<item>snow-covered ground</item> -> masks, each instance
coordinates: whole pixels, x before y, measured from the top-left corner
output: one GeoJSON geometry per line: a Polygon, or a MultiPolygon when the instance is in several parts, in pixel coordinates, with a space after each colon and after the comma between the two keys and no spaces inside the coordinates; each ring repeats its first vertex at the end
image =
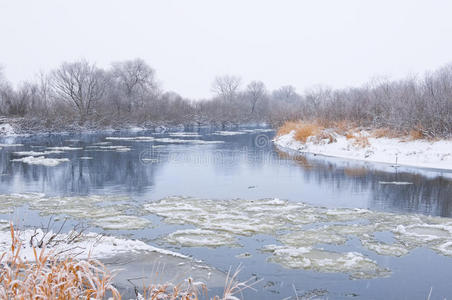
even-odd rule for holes
{"type": "Polygon", "coordinates": [[[427,140],[405,140],[398,138],[376,138],[372,137],[366,132],[361,132],[360,135],[368,139],[369,145],[363,147],[355,144],[355,139],[348,139],[344,136],[340,135],[335,136],[336,141],[328,144],[328,140],[324,140],[319,143],[312,138],[308,138],[306,143],[299,142],[294,139],[295,132],[293,131],[288,134],[275,138],[274,143],[283,150],[287,149],[295,151],[336,157],[374,162],[429,168],[452,170],[452,140],[429,141],[427,140]]]}
{"type": "MultiPolygon", "coordinates": [[[[39,254],[40,250],[37,246],[43,238],[46,245],[46,252],[50,252],[54,254],[61,254],[75,256],[79,259],[87,259],[88,257],[96,259],[102,259],[109,258],[116,255],[140,252],[153,252],[168,256],[172,256],[182,258],[188,258],[188,257],[178,253],[154,247],[138,240],[125,239],[111,236],[103,236],[96,233],[84,233],[80,235],[76,232],[71,232],[63,234],[59,234],[52,238],[53,232],[44,233],[41,229],[34,230],[29,229],[21,231],[16,231],[17,236],[21,242],[21,246],[20,257],[26,261],[35,261],[33,249],[34,245],[39,254]]],[[[7,222],[0,219],[0,254],[10,251],[11,243],[11,234],[7,227],[7,222]]]]}

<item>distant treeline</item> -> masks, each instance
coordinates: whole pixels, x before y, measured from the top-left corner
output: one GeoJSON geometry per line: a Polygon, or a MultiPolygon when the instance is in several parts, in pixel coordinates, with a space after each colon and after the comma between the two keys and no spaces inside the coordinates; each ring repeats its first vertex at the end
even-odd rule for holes
{"type": "Polygon", "coordinates": [[[299,94],[293,86],[285,86],[270,92],[261,81],[254,81],[245,85],[238,76],[223,76],[215,78],[211,87],[213,95],[210,99],[192,100],[170,91],[163,91],[156,79],[155,71],[142,59],[126,61],[113,63],[109,69],[102,69],[84,60],[64,64],[47,74],[40,74],[35,81],[23,83],[14,89],[0,73],[0,116],[17,118],[24,128],[55,130],[73,127],[100,128],[104,127],[172,125],[197,126],[205,125],[228,126],[249,123],[259,123],[264,122],[277,125],[289,120],[317,120],[326,124],[343,121],[347,121],[359,126],[378,128],[385,127],[404,132],[414,129],[422,131],[426,136],[450,136],[452,132],[452,64],[419,78],[413,77],[398,81],[378,80],[357,88],[335,89],[316,87],[299,94]]]}

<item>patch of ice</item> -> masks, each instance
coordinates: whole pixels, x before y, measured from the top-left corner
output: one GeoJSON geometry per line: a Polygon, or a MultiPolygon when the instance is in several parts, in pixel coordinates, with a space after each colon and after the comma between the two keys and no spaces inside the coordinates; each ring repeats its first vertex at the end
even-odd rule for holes
{"type": "Polygon", "coordinates": [[[72,147],[66,146],[63,146],[59,147],[47,147],[47,149],[61,151],[68,151],[83,150],[83,148],[79,147],[72,147]]]}
{"type": "Polygon", "coordinates": [[[200,137],[202,136],[198,133],[194,132],[171,132],[173,133],[168,133],[169,136],[176,137],[200,137]]]}
{"type": "Polygon", "coordinates": [[[349,252],[341,253],[308,247],[298,248],[284,246],[268,245],[261,250],[274,254],[268,260],[282,265],[288,268],[312,270],[320,272],[337,273],[344,273],[349,274],[352,279],[367,279],[380,277],[384,277],[390,275],[390,270],[381,267],[374,261],[357,252],[349,252]]]}
{"type": "Polygon", "coordinates": [[[396,181],[389,182],[381,181],[380,181],[379,184],[384,185],[411,185],[414,183],[410,182],[396,181]]]}
{"type": "Polygon", "coordinates": [[[84,160],[92,160],[93,158],[94,157],[83,156],[81,157],[79,157],[79,159],[84,160]]]}
{"type": "Polygon", "coordinates": [[[105,230],[133,230],[142,229],[150,226],[151,222],[145,218],[133,216],[120,215],[116,216],[99,218],[95,219],[92,223],[94,225],[100,227],[105,230]]]}
{"type": "Polygon", "coordinates": [[[60,154],[65,152],[58,150],[52,150],[50,151],[23,151],[13,152],[14,155],[21,156],[42,156],[52,154],[60,154]]]}
{"type": "MultiPolygon", "coordinates": [[[[326,254],[318,247],[323,244],[342,245],[354,237],[360,240],[363,247],[380,255],[401,256],[408,254],[413,248],[426,247],[445,255],[452,255],[452,219],[419,215],[404,215],[382,212],[375,212],[363,209],[345,208],[332,209],[312,206],[302,203],[293,203],[278,199],[245,200],[241,199],[227,200],[215,200],[184,197],[169,197],[143,205],[146,210],[164,218],[165,222],[172,224],[193,225],[196,229],[178,231],[166,237],[171,242],[185,246],[210,247],[237,245],[236,236],[252,236],[258,234],[267,234],[275,236],[282,245],[271,260],[290,267],[303,267],[308,261],[315,265],[313,269],[322,271],[322,261],[317,254],[326,254]],[[394,237],[394,243],[383,243],[374,238],[375,232],[386,232],[394,237]],[[281,249],[296,251],[298,254],[283,258],[281,249]],[[304,249],[315,256],[298,255],[304,249]],[[307,229],[303,229],[305,225],[310,225],[307,229]]],[[[374,268],[374,263],[360,254],[355,270],[354,264],[345,272],[356,278],[378,276],[387,274],[383,268],[374,268]],[[362,265],[369,267],[372,272],[360,270],[362,265]]],[[[324,271],[335,270],[339,271],[342,265],[347,264],[346,258],[350,258],[348,253],[328,253],[328,259],[333,259],[332,266],[326,267],[324,271]]]]}
{"type": "Polygon", "coordinates": [[[223,233],[215,232],[210,230],[198,229],[188,229],[186,230],[179,230],[170,234],[166,238],[166,240],[171,243],[191,247],[208,247],[233,246],[238,246],[236,239],[231,235],[227,233],[223,233]]]}
{"type": "Polygon", "coordinates": [[[150,221],[144,218],[129,215],[125,213],[133,208],[131,205],[122,203],[131,201],[129,197],[110,195],[98,195],[84,196],[62,197],[47,197],[42,194],[14,194],[10,195],[0,195],[0,213],[9,213],[13,212],[15,207],[27,205],[33,210],[39,211],[41,216],[65,215],[76,219],[85,220],[96,226],[105,229],[114,229],[123,230],[142,229],[147,227],[151,224],[150,221]]]}
{"type": "Polygon", "coordinates": [[[41,165],[49,167],[53,167],[58,165],[63,162],[67,162],[70,160],[67,158],[47,158],[43,156],[37,156],[39,157],[31,156],[27,156],[22,158],[17,159],[13,159],[10,161],[17,162],[21,162],[26,163],[32,165],[41,165]]]}
{"type": "Polygon", "coordinates": [[[213,132],[212,135],[227,136],[240,135],[248,133],[245,131],[215,131],[217,132],[213,132]]]}
{"type": "Polygon", "coordinates": [[[20,147],[25,145],[22,144],[0,144],[0,147],[4,148],[11,147],[20,147]]]}

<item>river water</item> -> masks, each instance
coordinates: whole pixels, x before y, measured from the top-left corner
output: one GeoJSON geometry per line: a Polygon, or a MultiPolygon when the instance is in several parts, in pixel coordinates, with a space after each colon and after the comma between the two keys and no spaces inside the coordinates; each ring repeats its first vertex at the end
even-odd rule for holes
{"type": "Polygon", "coordinates": [[[262,128],[242,128],[228,132],[220,132],[210,129],[181,133],[157,133],[148,131],[42,135],[0,139],[0,195],[19,194],[13,204],[0,202],[0,219],[11,219],[25,227],[46,224],[50,216],[58,219],[69,218],[68,227],[83,221],[93,231],[139,239],[153,245],[189,255],[225,272],[231,267],[242,265],[240,280],[251,278],[260,281],[254,286],[257,291],[246,290],[243,297],[251,299],[318,298],[341,299],[425,299],[431,290],[432,299],[452,298],[452,249],[448,248],[452,238],[452,172],[375,164],[309,155],[298,155],[277,150],[271,142],[275,132],[262,128]],[[34,151],[35,158],[44,152],[46,158],[67,158],[55,166],[34,165],[19,160],[27,156],[25,152],[34,151]],[[64,205],[42,205],[42,197],[67,200],[64,205]],[[347,259],[359,262],[350,265],[343,261],[344,255],[347,259]],[[92,201],[98,203],[93,211],[92,201]],[[106,218],[101,217],[105,209],[106,218]]]}

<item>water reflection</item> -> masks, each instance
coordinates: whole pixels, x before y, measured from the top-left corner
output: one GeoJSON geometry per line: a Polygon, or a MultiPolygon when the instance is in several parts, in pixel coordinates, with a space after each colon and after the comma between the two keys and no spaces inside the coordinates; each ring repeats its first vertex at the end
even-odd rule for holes
{"type": "MultiPolygon", "coordinates": [[[[156,199],[170,195],[187,195],[203,197],[224,198],[234,197],[249,198],[277,197],[319,205],[332,206],[362,207],[379,210],[402,212],[413,212],[452,217],[452,173],[409,168],[395,169],[389,166],[308,155],[292,155],[274,148],[271,143],[272,133],[251,133],[227,136],[211,135],[209,130],[202,130],[197,138],[206,141],[223,141],[221,144],[168,143],[151,141],[109,140],[109,145],[130,147],[132,151],[118,152],[113,149],[92,149],[90,145],[105,142],[108,136],[133,136],[176,137],[166,134],[157,134],[149,132],[133,133],[103,133],[22,137],[7,142],[22,143],[24,147],[5,147],[0,152],[0,193],[40,192],[53,195],[124,194],[143,200],[156,199]],[[74,150],[49,156],[57,158],[65,157],[71,160],[54,167],[47,167],[10,161],[16,157],[14,151],[41,151],[54,146],[80,147],[84,150],[74,150]],[[409,182],[409,185],[381,184],[383,182],[409,182]],[[85,160],[80,157],[93,157],[85,160]]],[[[193,137],[181,137],[181,139],[193,139],[193,137]]]]}
{"type": "Polygon", "coordinates": [[[331,189],[350,189],[356,192],[370,191],[371,199],[369,208],[379,210],[402,212],[413,212],[448,217],[452,217],[452,180],[450,171],[444,174],[440,172],[411,168],[394,168],[389,166],[364,163],[323,157],[317,157],[313,155],[289,154],[276,149],[276,151],[281,159],[291,159],[304,170],[304,180],[325,186],[331,189]]]}

